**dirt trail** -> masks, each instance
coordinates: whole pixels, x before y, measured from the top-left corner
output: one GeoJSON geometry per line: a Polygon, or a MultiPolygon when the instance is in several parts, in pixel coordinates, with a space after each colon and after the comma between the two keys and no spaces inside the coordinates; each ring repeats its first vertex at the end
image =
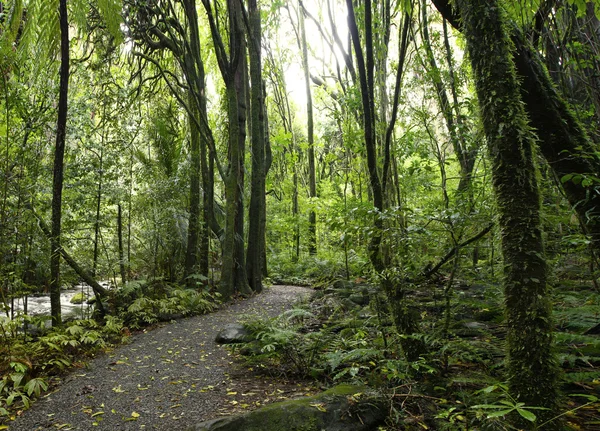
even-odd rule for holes
{"type": "Polygon", "coordinates": [[[295,301],[310,294],[311,289],[292,286],[272,286],[259,295],[232,304],[214,313],[180,320],[148,332],[134,336],[131,343],[90,361],[88,369],[76,370],[65,378],[56,391],[42,398],[13,422],[9,423],[9,431],[62,430],[184,430],[196,423],[219,416],[219,411],[231,396],[229,374],[234,370],[227,350],[214,342],[215,335],[225,324],[237,322],[245,315],[275,316],[291,306],[295,301]]]}

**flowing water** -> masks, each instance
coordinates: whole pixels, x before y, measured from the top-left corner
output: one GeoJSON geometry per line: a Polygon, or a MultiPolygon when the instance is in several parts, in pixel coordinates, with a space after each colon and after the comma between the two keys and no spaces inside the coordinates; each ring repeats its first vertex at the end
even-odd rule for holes
{"type": "MultiPolygon", "coordinates": [[[[94,296],[93,291],[90,286],[84,283],[61,291],[61,311],[63,318],[73,317],[79,319],[90,318],[93,310],[93,305],[87,304],[85,300],[82,304],[72,304],[70,301],[73,296],[82,292],[84,293],[86,300],[94,296]]],[[[26,304],[27,314],[32,315],[50,315],[50,299],[49,294],[40,296],[27,296],[14,299],[14,314],[15,316],[24,312],[26,304]]],[[[106,287],[108,287],[108,283],[100,283],[106,287]]],[[[8,315],[14,315],[10,311],[8,315]]],[[[9,300],[9,306],[12,306],[9,300]]]]}

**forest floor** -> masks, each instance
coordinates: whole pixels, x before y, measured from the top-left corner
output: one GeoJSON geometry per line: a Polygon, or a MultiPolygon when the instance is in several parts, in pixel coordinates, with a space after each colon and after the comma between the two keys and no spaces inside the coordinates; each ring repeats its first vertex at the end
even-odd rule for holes
{"type": "Polygon", "coordinates": [[[312,289],[293,286],[272,286],[259,295],[231,303],[214,313],[175,321],[133,336],[130,343],[103,354],[88,362],[85,367],[71,372],[51,392],[40,399],[28,410],[19,413],[14,421],[8,424],[10,431],[63,430],[145,430],[186,429],[202,421],[251,409],[267,403],[304,395],[312,395],[317,390],[297,380],[292,382],[253,373],[234,361],[228,349],[215,343],[215,336],[224,326],[252,316],[273,317],[288,309],[296,302],[309,296],[312,289]]]}

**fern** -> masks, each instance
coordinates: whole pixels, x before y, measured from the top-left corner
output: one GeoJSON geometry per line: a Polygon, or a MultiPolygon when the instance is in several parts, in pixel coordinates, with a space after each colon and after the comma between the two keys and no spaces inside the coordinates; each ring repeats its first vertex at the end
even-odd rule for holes
{"type": "Polygon", "coordinates": [[[600,348],[600,340],[596,337],[586,335],[569,333],[564,333],[560,332],[555,334],[556,345],[570,345],[574,344],[579,345],[583,345],[595,348],[600,348]]]}
{"type": "Polygon", "coordinates": [[[123,41],[123,35],[121,31],[121,25],[123,21],[122,14],[122,2],[118,0],[98,0],[98,9],[107,26],[110,33],[116,40],[118,44],[123,41]]]}
{"type": "Polygon", "coordinates": [[[280,316],[281,319],[285,319],[289,322],[297,321],[301,321],[302,319],[315,318],[316,316],[312,313],[305,309],[299,307],[295,307],[291,309],[284,311],[280,316]]]}
{"type": "Polygon", "coordinates": [[[572,383],[589,382],[600,379],[600,370],[598,371],[588,371],[580,372],[566,373],[564,378],[566,382],[572,383]]]}

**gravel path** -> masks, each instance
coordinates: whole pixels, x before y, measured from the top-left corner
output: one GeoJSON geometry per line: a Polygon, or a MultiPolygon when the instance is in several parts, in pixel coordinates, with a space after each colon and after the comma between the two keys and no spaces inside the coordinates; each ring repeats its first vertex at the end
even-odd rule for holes
{"type": "Polygon", "coordinates": [[[228,395],[229,374],[233,368],[227,350],[214,342],[215,335],[225,324],[235,322],[245,315],[276,316],[300,298],[310,295],[311,289],[292,286],[272,286],[259,295],[232,304],[214,313],[180,320],[151,331],[134,336],[130,344],[120,347],[108,355],[103,355],[91,361],[88,369],[74,372],[65,378],[56,391],[37,401],[31,408],[9,425],[9,431],[62,430],[184,430],[197,423],[218,416],[218,410],[228,395]]]}

